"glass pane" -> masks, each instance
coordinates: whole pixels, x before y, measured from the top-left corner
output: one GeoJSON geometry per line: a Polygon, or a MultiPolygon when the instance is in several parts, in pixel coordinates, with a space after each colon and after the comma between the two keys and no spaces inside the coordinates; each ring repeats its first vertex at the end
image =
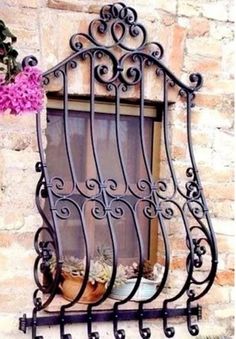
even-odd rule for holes
{"type": "MultiPolygon", "coordinates": [[[[138,199],[131,193],[137,191],[137,184],[140,179],[149,180],[145,164],[141,141],[140,120],[138,116],[120,116],[119,131],[116,130],[115,114],[95,114],[94,129],[91,128],[91,121],[89,112],[80,112],[70,111],[68,122],[68,145],[66,146],[65,130],[62,110],[50,109],[48,113],[48,123],[46,132],[47,140],[46,156],[49,174],[52,181],[55,200],[58,199],[57,193],[62,196],[72,192],[71,199],[81,207],[85,204],[87,212],[85,218],[85,225],[89,233],[90,243],[95,250],[98,245],[111,245],[111,238],[109,231],[107,218],[98,221],[90,211],[100,203],[86,202],[86,195],[92,197],[96,192],[96,188],[89,190],[85,184],[88,179],[98,180],[99,178],[108,185],[107,191],[114,196],[120,196],[130,205],[131,209],[123,204],[124,215],[117,219],[112,217],[112,223],[117,239],[119,257],[126,261],[132,261],[138,258],[138,243],[135,234],[135,222],[131,211],[138,199]],[[69,164],[69,157],[73,165],[77,190],[73,186],[72,174],[69,164]],[[110,182],[116,182],[116,190],[109,189],[110,182]],[[130,188],[125,187],[125,181],[124,174],[130,188]],[[63,184],[57,185],[60,180],[54,177],[62,179],[63,184]]],[[[62,245],[66,254],[81,257],[85,256],[81,216],[78,209],[68,203],[61,201],[60,210],[67,206],[70,210],[70,217],[58,220],[62,238],[62,245]]],[[[149,167],[151,168],[152,140],[153,118],[144,118],[144,141],[145,153],[149,167]]],[[[150,221],[143,214],[138,212],[138,222],[142,233],[146,259],[148,255],[150,229],[150,221]]],[[[111,201],[112,197],[108,193],[107,200],[111,201]]]]}

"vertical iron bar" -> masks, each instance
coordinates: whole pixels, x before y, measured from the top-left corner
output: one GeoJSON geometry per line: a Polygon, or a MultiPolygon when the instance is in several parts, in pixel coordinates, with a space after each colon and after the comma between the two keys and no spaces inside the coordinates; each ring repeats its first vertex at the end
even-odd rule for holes
{"type": "MultiPolygon", "coordinates": [[[[204,296],[208,292],[212,285],[214,281],[217,269],[218,259],[216,240],[213,228],[211,222],[207,205],[203,191],[194,155],[193,149],[191,127],[191,106],[193,94],[186,92],[187,98],[187,128],[188,148],[195,179],[198,185],[200,193],[200,198],[202,202],[204,210],[204,214],[209,228],[211,237],[209,245],[211,250],[212,260],[212,264],[208,278],[208,283],[202,291],[197,295],[195,293],[191,293],[187,301],[187,308],[191,310],[191,302],[198,300],[204,296]]],[[[190,311],[187,316],[187,324],[189,332],[193,335],[197,335],[199,331],[197,324],[192,324],[191,315],[190,311]]],[[[199,220],[198,222],[201,227],[203,227],[203,223],[199,220]]]]}
{"type": "Polygon", "coordinates": [[[170,144],[169,137],[169,129],[168,122],[169,124],[168,113],[168,93],[167,84],[168,86],[167,80],[167,76],[165,70],[163,70],[163,88],[164,94],[163,92],[164,100],[164,110],[163,119],[164,137],[164,141],[165,151],[169,168],[173,184],[174,190],[172,196],[169,198],[171,199],[175,196],[177,189],[178,183],[177,185],[177,180],[173,164],[172,165],[171,153],[169,145],[170,144]]]}
{"type": "Polygon", "coordinates": [[[139,126],[140,136],[141,146],[144,162],[147,173],[148,179],[151,184],[152,182],[152,175],[148,161],[147,157],[147,153],[146,148],[144,137],[144,66],[145,58],[144,60],[140,58],[141,77],[140,84],[140,112],[139,116],[140,116],[139,122],[139,126]]]}
{"type": "Polygon", "coordinates": [[[89,339],[94,339],[99,336],[97,332],[92,333],[92,308],[101,304],[108,297],[111,292],[113,285],[115,281],[117,269],[117,246],[116,237],[111,220],[110,213],[108,209],[109,205],[106,190],[106,186],[105,188],[100,167],[98,158],[97,151],[94,139],[95,134],[94,130],[95,110],[95,79],[94,74],[95,68],[94,57],[95,59],[94,53],[89,53],[90,61],[90,124],[91,140],[94,159],[98,177],[101,189],[102,198],[104,202],[106,210],[106,216],[108,224],[109,231],[111,239],[113,255],[113,261],[112,272],[110,280],[108,287],[101,299],[96,302],[89,305],[87,309],[88,315],[88,335],[89,339]]]}
{"type": "MultiPolygon", "coordinates": [[[[80,216],[85,247],[85,271],[82,284],[80,289],[76,296],[72,301],[65,305],[62,305],[60,309],[61,322],[60,327],[61,339],[64,339],[65,336],[69,339],[70,334],[65,335],[64,331],[64,324],[65,326],[64,320],[65,310],[71,307],[80,299],[84,292],[89,279],[90,257],[91,257],[90,250],[88,244],[88,240],[87,229],[85,221],[81,209],[75,201],[74,204],[80,216]]],[[[68,95],[68,79],[67,70],[68,64],[66,63],[63,75],[63,79],[64,99],[63,97],[64,109],[63,122],[65,139],[66,151],[73,183],[73,188],[71,194],[75,188],[76,177],[73,159],[71,150],[70,135],[69,128],[68,95]]],[[[67,197],[71,195],[68,193],[67,197]]]]}
{"type": "Polygon", "coordinates": [[[69,126],[68,105],[68,79],[67,70],[68,64],[66,63],[64,67],[64,71],[62,71],[63,79],[63,113],[64,111],[63,118],[63,126],[64,130],[65,142],[66,154],[68,159],[68,163],[72,180],[73,187],[72,188],[71,193],[75,190],[76,177],[73,159],[71,151],[70,140],[69,126]]]}
{"type": "Polygon", "coordinates": [[[43,144],[42,140],[41,121],[41,115],[39,112],[36,116],[36,123],[37,139],[39,150],[40,159],[42,166],[41,171],[42,169],[42,174],[45,179],[47,190],[49,202],[50,212],[51,210],[53,226],[55,234],[54,240],[55,244],[55,248],[57,263],[56,273],[54,281],[52,290],[50,291],[50,295],[46,301],[35,307],[35,310],[39,311],[47,307],[55,297],[59,283],[60,276],[61,272],[62,262],[62,251],[61,238],[57,222],[54,205],[50,182],[48,171],[46,163],[43,144]]]}
{"type": "MultiPolygon", "coordinates": [[[[181,215],[184,226],[186,233],[187,239],[189,246],[189,251],[190,251],[187,263],[188,268],[187,277],[183,286],[179,292],[173,297],[168,299],[165,299],[163,303],[163,324],[165,335],[168,337],[173,337],[175,333],[174,327],[168,327],[167,323],[168,313],[168,303],[175,301],[181,297],[188,289],[190,285],[193,272],[194,260],[194,251],[191,233],[189,228],[188,221],[182,209],[177,202],[172,200],[173,198],[167,200],[164,202],[174,204],[178,209],[181,215]]],[[[167,77],[165,71],[163,74],[164,104],[164,134],[165,148],[169,166],[173,180],[175,191],[174,195],[176,194],[176,190],[178,190],[178,185],[177,180],[171,158],[169,146],[168,129],[169,129],[168,122],[168,100],[167,77]]]]}
{"type": "Polygon", "coordinates": [[[119,158],[123,176],[125,184],[125,186],[124,195],[127,191],[128,187],[128,179],[126,170],[124,164],[124,162],[121,150],[120,135],[120,90],[123,84],[119,84],[118,86],[115,86],[116,99],[115,100],[115,105],[116,125],[115,123],[116,129],[116,138],[118,153],[119,158]]]}
{"type": "MultiPolygon", "coordinates": [[[[188,146],[191,162],[194,170],[194,174],[200,190],[202,203],[205,208],[206,217],[210,231],[212,239],[212,248],[213,256],[212,263],[213,261],[215,267],[214,271],[214,275],[215,275],[217,268],[218,258],[216,240],[215,234],[210,218],[206,200],[204,195],[202,186],[201,181],[197,167],[193,150],[192,136],[191,129],[191,115],[192,117],[191,110],[191,95],[188,91],[187,94],[187,128],[188,146]]],[[[213,279],[209,288],[210,288],[214,280],[215,279],[213,279]]]]}
{"type": "MultiPolygon", "coordinates": [[[[139,272],[137,280],[131,292],[128,296],[121,301],[115,303],[113,309],[114,313],[113,328],[115,338],[120,339],[125,338],[125,331],[122,329],[118,329],[118,309],[120,305],[124,304],[130,300],[135,294],[140,284],[143,270],[144,250],[142,235],[140,230],[139,223],[137,219],[136,214],[131,205],[130,210],[132,213],[135,231],[137,237],[139,254],[139,272]]],[[[116,121],[116,138],[119,157],[122,169],[122,174],[123,172],[126,188],[124,194],[124,196],[127,191],[127,186],[128,184],[126,172],[123,161],[122,153],[120,143],[119,132],[120,124],[119,126],[120,118],[120,90],[123,84],[121,82],[121,85],[116,87],[116,97],[115,101],[116,105],[115,107],[116,121]]],[[[127,202],[127,206],[129,205],[127,202]]]]}
{"type": "MultiPolygon", "coordinates": [[[[152,188],[151,198],[156,206],[157,219],[158,219],[160,225],[164,243],[165,253],[165,268],[161,282],[155,294],[150,298],[146,300],[139,303],[139,331],[142,338],[150,338],[151,332],[149,328],[143,328],[143,306],[144,304],[152,301],[158,297],[162,291],[165,285],[168,275],[170,259],[170,253],[168,237],[164,223],[162,215],[160,206],[159,199],[157,192],[152,188]]],[[[151,172],[149,168],[146,154],[143,128],[144,122],[144,64],[145,63],[141,62],[141,70],[142,78],[141,76],[140,95],[140,134],[142,151],[144,159],[149,181],[151,183],[151,187],[153,187],[153,181],[151,172]]],[[[165,103],[167,103],[167,98],[165,98],[165,103]]]]}

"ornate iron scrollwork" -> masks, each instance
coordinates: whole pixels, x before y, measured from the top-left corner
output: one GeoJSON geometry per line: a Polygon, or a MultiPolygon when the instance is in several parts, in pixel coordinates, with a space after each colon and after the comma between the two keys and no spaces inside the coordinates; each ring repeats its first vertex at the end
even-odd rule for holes
{"type": "MultiPolygon", "coordinates": [[[[27,327],[32,327],[32,339],[43,338],[36,334],[38,326],[58,323],[60,327],[61,338],[72,338],[71,334],[65,334],[66,323],[87,322],[88,339],[99,339],[99,333],[93,331],[92,324],[96,321],[113,321],[113,330],[115,339],[122,339],[126,337],[124,329],[119,329],[118,321],[130,319],[137,320],[141,338],[151,338],[151,329],[144,327],[145,319],[162,318],[164,333],[169,339],[175,335],[175,329],[168,324],[170,318],[176,316],[186,316],[189,333],[194,336],[199,332],[198,326],[192,323],[192,318],[200,315],[200,307],[192,305],[206,294],[213,283],[217,266],[217,253],[215,237],[194,156],[191,135],[191,109],[194,105],[195,92],[201,88],[203,81],[199,73],[191,74],[189,87],[182,82],[161,62],[164,52],[162,46],[156,42],[148,42],[146,28],[137,22],[137,11],[120,2],[102,7],[99,18],[89,23],[88,34],[82,33],[74,34],[69,41],[73,54],[43,74],[45,89],[54,78],[61,78],[63,83],[63,117],[64,131],[63,135],[71,180],[71,187],[66,194],[64,177],[56,176],[50,177],[43,149],[40,113],[37,117],[37,131],[40,156],[36,169],[41,174],[36,191],[36,204],[45,224],[35,234],[35,249],[37,253],[34,269],[35,280],[37,287],[33,296],[34,308],[32,318],[20,318],[20,329],[25,332],[27,327]],[[78,180],[69,138],[68,125],[68,72],[75,72],[79,64],[87,61],[90,68],[90,78],[89,109],[92,152],[96,170],[96,177],[86,178],[83,188],[78,180]],[[70,219],[72,207],[76,210],[81,220],[82,233],[85,250],[85,270],[83,283],[76,297],[61,308],[58,316],[38,317],[38,313],[46,308],[53,300],[58,290],[63,262],[63,251],[58,221],[70,219]],[[86,209],[92,202],[94,207],[89,210],[95,220],[106,220],[108,233],[111,240],[112,255],[112,269],[110,281],[102,297],[97,301],[88,305],[87,312],[68,317],[66,311],[82,298],[89,276],[91,257],[89,242],[88,226],[85,220],[86,209]],[[144,133],[144,73],[152,67],[163,88],[163,118],[164,148],[170,175],[169,181],[164,179],[154,180],[147,155],[144,133]],[[134,223],[134,236],[137,241],[139,264],[138,278],[130,294],[121,301],[116,301],[112,309],[105,311],[93,311],[94,307],[102,304],[110,295],[116,278],[118,262],[117,241],[113,223],[124,216],[125,210],[129,211],[134,223]],[[95,140],[95,86],[98,82],[108,93],[112,92],[114,96],[115,114],[115,138],[123,180],[123,193],[119,189],[119,183],[114,177],[104,178],[95,140]],[[141,208],[146,219],[155,219],[159,222],[161,236],[163,240],[164,270],[161,280],[153,296],[139,302],[138,310],[120,310],[123,304],[131,300],[139,288],[142,276],[144,259],[143,240],[137,215],[141,208]],[[141,178],[133,185],[129,181],[120,139],[120,106],[121,96],[135,86],[139,88],[139,133],[142,155],[147,177],[141,178]],[[186,118],[188,149],[191,165],[186,168],[186,179],[184,189],[179,184],[171,154],[171,144],[169,140],[169,119],[168,92],[170,87],[176,87],[186,106],[186,118]],[[166,225],[166,221],[171,221],[179,214],[186,236],[186,246],[188,253],[186,257],[186,278],[182,286],[174,296],[165,299],[161,309],[148,309],[143,307],[153,300],[157,300],[166,285],[170,270],[170,248],[166,225]],[[41,273],[46,274],[52,253],[55,253],[56,271],[50,282],[40,281],[41,273]],[[196,275],[197,270],[202,267],[207,250],[212,260],[206,277],[201,280],[196,275]],[[186,307],[175,309],[169,305],[186,294],[186,307]],[[42,198],[48,200],[50,211],[50,219],[45,213],[41,203],[42,198]],[[83,197],[81,204],[74,199],[74,193],[83,197]],[[131,204],[126,196],[133,196],[135,203],[131,204]],[[46,231],[47,241],[40,240],[46,231]],[[202,286],[201,290],[195,290],[196,286],[202,286]],[[42,293],[48,297],[41,298],[42,293]],[[104,36],[108,42],[104,44],[104,36]]],[[[27,57],[22,64],[33,66],[36,62],[34,57],[27,57]]]]}

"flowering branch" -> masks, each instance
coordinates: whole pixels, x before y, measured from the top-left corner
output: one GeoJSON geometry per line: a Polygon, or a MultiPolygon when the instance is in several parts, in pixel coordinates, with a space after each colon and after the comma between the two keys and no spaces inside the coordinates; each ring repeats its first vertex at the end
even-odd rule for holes
{"type": "Polygon", "coordinates": [[[41,84],[42,82],[42,75],[41,71],[36,68],[31,67],[27,66],[19,73],[15,77],[14,82],[6,84],[0,80],[0,111],[5,111],[6,109],[10,109],[12,114],[18,114],[24,112],[39,112],[42,108],[43,99],[44,95],[43,89],[41,84]]]}
{"type": "Polygon", "coordinates": [[[16,60],[18,53],[11,45],[16,42],[17,38],[11,33],[2,20],[0,20],[0,114],[9,109],[11,114],[17,114],[29,112],[38,112],[42,109],[44,93],[42,85],[42,72],[38,69],[34,67],[29,67],[36,65],[35,58],[30,57],[27,63],[23,63],[22,67],[16,60]]]}

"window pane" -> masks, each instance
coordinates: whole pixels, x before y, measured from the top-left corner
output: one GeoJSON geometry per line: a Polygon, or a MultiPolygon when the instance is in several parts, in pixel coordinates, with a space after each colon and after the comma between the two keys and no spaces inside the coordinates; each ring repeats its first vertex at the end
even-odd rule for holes
{"type": "MultiPolygon", "coordinates": [[[[115,114],[95,114],[94,129],[92,133],[90,113],[70,111],[68,122],[68,138],[72,161],[75,172],[78,191],[74,190],[71,198],[81,206],[87,199],[81,196],[88,194],[92,195],[96,191],[89,191],[85,183],[88,179],[102,180],[108,183],[108,191],[113,195],[122,196],[133,207],[138,200],[125,185],[124,173],[131,189],[136,193],[138,180],[148,179],[141,143],[140,120],[138,116],[120,116],[118,133],[116,129],[115,114]],[[116,190],[109,189],[110,180],[117,183],[116,190]],[[121,159],[119,155],[120,150],[121,159]]],[[[53,180],[53,187],[54,191],[65,195],[72,191],[73,183],[68,158],[68,151],[66,147],[64,124],[62,110],[48,110],[48,124],[46,132],[48,142],[46,152],[47,162],[50,178],[59,177],[63,179],[63,183],[57,190],[58,179],[53,180]]],[[[112,218],[112,222],[117,238],[119,257],[126,261],[133,260],[138,257],[138,247],[137,240],[134,236],[134,218],[131,210],[125,204],[119,203],[125,212],[120,219],[112,218]]],[[[62,244],[66,254],[83,257],[84,251],[81,218],[77,209],[72,206],[70,218],[59,221],[62,238],[62,244]]],[[[93,249],[104,243],[109,246],[111,241],[108,229],[107,219],[98,220],[92,216],[91,209],[97,204],[89,202],[87,208],[89,213],[85,217],[86,224],[89,229],[89,235],[93,249]]],[[[147,161],[151,169],[152,138],[153,118],[144,118],[144,142],[147,161]]],[[[150,221],[140,212],[138,216],[139,227],[142,233],[146,259],[148,254],[150,230],[150,221]]],[[[108,202],[112,199],[108,193],[108,202]]]]}

